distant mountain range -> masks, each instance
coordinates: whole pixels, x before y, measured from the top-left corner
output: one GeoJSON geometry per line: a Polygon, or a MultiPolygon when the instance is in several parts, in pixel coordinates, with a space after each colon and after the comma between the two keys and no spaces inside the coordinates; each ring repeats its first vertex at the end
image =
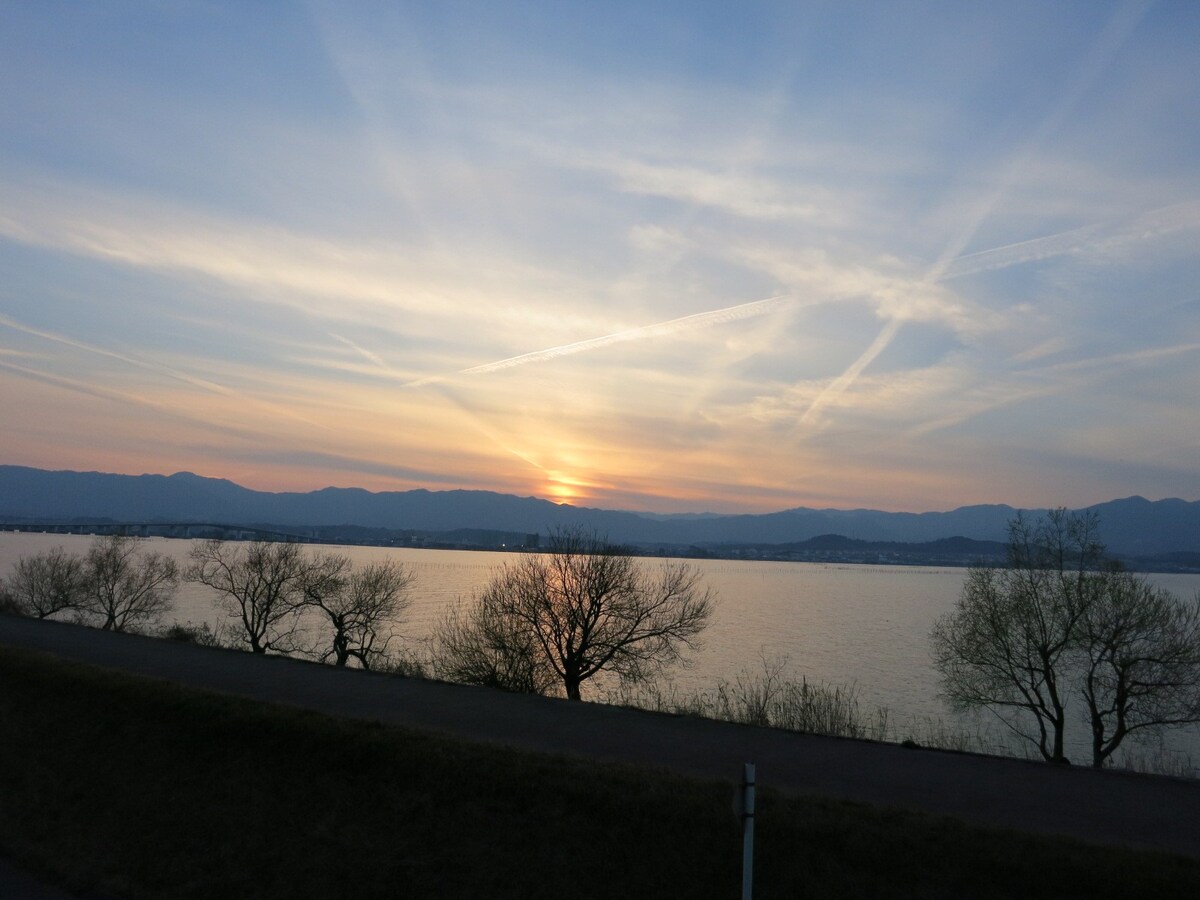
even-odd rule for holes
{"type": "MultiPolygon", "coordinates": [[[[0,523],[36,520],[109,519],[120,522],[200,522],[287,527],[344,526],[434,532],[473,529],[533,534],[565,526],[582,526],[618,542],[654,547],[793,544],[831,535],[872,542],[929,543],[959,536],[977,541],[1005,541],[1007,524],[1018,510],[1006,505],[972,505],[947,512],[897,513],[863,509],[847,510],[798,508],[760,515],[666,515],[595,509],[484,491],[439,491],[371,492],[361,489],[329,488],[306,493],[273,493],[250,490],[229,481],[188,474],[133,476],[92,472],[55,471],[0,465],[0,523]]],[[[1131,497],[1087,507],[1100,515],[1102,537],[1112,552],[1133,557],[1200,552],[1200,501],[1131,497]]]]}

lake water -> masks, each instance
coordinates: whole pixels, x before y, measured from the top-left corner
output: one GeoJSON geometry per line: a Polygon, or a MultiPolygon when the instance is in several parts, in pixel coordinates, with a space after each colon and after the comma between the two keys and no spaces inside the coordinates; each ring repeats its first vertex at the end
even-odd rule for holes
{"type": "MultiPolygon", "coordinates": [[[[898,736],[921,733],[920,723],[930,719],[985,728],[988,720],[954,716],[938,698],[937,677],[930,660],[928,635],[935,618],[954,607],[965,575],[965,569],[707,560],[693,562],[718,597],[716,612],[690,668],[676,670],[670,678],[679,691],[710,689],[721,678],[733,678],[740,670],[761,668],[761,659],[789,658],[789,671],[810,681],[857,686],[863,708],[887,707],[898,736]]],[[[311,548],[345,554],[358,563],[391,558],[401,561],[415,573],[412,605],[396,630],[411,647],[419,649],[447,607],[480,591],[499,567],[516,558],[515,554],[341,546],[311,548]]],[[[83,536],[0,532],[0,574],[7,574],[18,557],[59,546],[81,555],[93,539],[83,536]]],[[[170,620],[217,626],[227,620],[213,593],[201,585],[183,584],[170,620]]],[[[1184,753],[1200,766],[1200,729],[1174,730],[1165,749],[1177,757],[1184,753]]],[[[1188,599],[1200,592],[1200,575],[1155,574],[1148,577],[1156,584],[1188,599]]],[[[193,541],[147,538],[146,547],[169,555],[184,564],[193,541]]],[[[1074,722],[1073,758],[1085,760],[1091,756],[1079,742],[1085,737],[1083,722],[1074,722]]],[[[648,558],[643,564],[654,567],[660,562],[648,558]]],[[[992,729],[994,741],[1004,737],[992,729]]]]}

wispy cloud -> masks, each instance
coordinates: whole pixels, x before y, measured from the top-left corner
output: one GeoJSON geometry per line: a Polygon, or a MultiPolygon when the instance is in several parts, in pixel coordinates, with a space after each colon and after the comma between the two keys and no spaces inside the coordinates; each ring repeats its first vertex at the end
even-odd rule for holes
{"type": "MultiPolygon", "coordinates": [[[[638,327],[531,352],[463,369],[458,375],[480,375],[600,349],[618,344],[673,336],[687,331],[719,325],[767,314],[792,301],[790,297],[780,295],[638,327]]],[[[446,379],[438,375],[409,382],[406,386],[415,387],[446,379]]]]}
{"type": "Polygon", "coordinates": [[[121,362],[126,365],[169,378],[180,383],[241,403],[248,404],[277,416],[293,419],[313,427],[321,428],[325,426],[289,408],[270,403],[209,380],[197,377],[167,366],[47,330],[30,327],[4,315],[0,315],[0,325],[54,343],[121,362]]]}
{"type": "Polygon", "coordinates": [[[0,358],[0,368],[13,372],[24,378],[87,397],[139,408],[151,411],[154,415],[168,420],[201,426],[208,431],[239,440],[260,440],[263,436],[263,431],[215,421],[211,418],[194,414],[182,407],[177,398],[157,398],[148,394],[129,391],[124,391],[28,366],[12,363],[0,358]]]}
{"type": "Polygon", "coordinates": [[[83,466],[89,428],[109,459],[170,460],[278,486],[460,484],[622,505],[739,509],[819,501],[892,506],[995,499],[1033,503],[1047,486],[1089,501],[1120,493],[1187,492],[1170,460],[1195,457],[1189,393],[1199,377],[1196,286],[1200,164],[1190,127],[1200,96],[1195,12],[1184,4],[1026,5],[997,12],[953,4],[929,27],[911,30],[898,10],[858,2],[793,13],[770,3],[692,17],[633,3],[618,16],[585,5],[545,16],[538,3],[520,12],[500,3],[457,17],[429,5],[219,9],[204,4],[93,16],[31,4],[16,16],[0,65],[9,90],[0,174],[1,402],[23,410],[47,407],[14,444],[28,463],[41,443],[83,466]],[[85,34],[112,53],[65,54],[85,34]],[[1145,435],[1142,468],[1118,457],[1145,435]],[[1123,443],[1110,434],[1115,420],[1136,423],[1123,443]],[[1096,436],[1090,457],[1070,444],[1096,436]]]}
{"type": "Polygon", "coordinates": [[[812,423],[823,407],[850,388],[866,369],[893,340],[901,325],[901,321],[897,319],[889,320],[870,346],[843,372],[828,385],[812,402],[797,420],[797,427],[807,426],[812,423]]]}
{"type": "Polygon", "coordinates": [[[1154,347],[1139,350],[1073,360],[1045,366],[1038,370],[1043,375],[1055,375],[1063,373],[1101,369],[1122,370],[1129,366],[1156,361],[1181,355],[1200,352],[1200,342],[1191,342],[1164,347],[1154,347]]]}
{"type": "Polygon", "coordinates": [[[622,191],[662,197],[700,206],[710,207],[748,218],[769,220],[788,219],[814,219],[821,212],[814,204],[780,198],[778,183],[770,180],[683,166],[658,165],[628,160],[612,167],[622,191]]]}
{"type": "Polygon", "coordinates": [[[408,313],[410,329],[430,319],[443,320],[468,311],[485,316],[489,310],[479,302],[490,286],[509,291],[512,283],[535,284],[546,279],[533,265],[495,256],[493,249],[479,250],[487,278],[465,278],[457,252],[447,248],[419,247],[397,238],[314,232],[228,214],[221,215],[128,194],[35,179],[18,184],[0,184],[0,206],[15,211],[0,217],[0,237],[128,267],[211,278],[238,287],[256,302],[291,308],[307,315],[363,325],[379,321],[380,317],[408,313]]]}
{"type": "Polygon", "coordinates": [[[1054,101],[1046,114],[992,179],[993,183],[954,237],[948,243],[928,274],[931,279],[940,279],[950,262],[961,255],[1004,196],[1011,190],[1047,140],[1062,125],[1107,68],[1151,7],[1153,0],[1127,0],[1114,11],[1097,37],[1060,90],[1051,94],[1054,101]]]}
{"type": "Polygon", "coordinates": [[[1193,201],[1156,209],[1116,222],[1100,222],[1058,233],[1039,237],[955,258],[947,263],[939,279],[946,280],[1075,253],[1098,252],[1112,253],[1120,247],[1149,242],[1161,237],[1183,231],[1200,229],[1200,202],[1193,201]]]}

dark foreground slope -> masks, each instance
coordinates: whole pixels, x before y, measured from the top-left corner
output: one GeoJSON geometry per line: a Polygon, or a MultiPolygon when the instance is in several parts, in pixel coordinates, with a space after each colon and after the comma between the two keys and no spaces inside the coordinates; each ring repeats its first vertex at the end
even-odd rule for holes
{"type": "Polygon", "coordinates": [[[1105,844],[1151,846],[1200,858],[1199,786],[1186,781],[1046,766],[788,734],[333,670],[323,667],[0,617],[0,646],[42,647],[63,656],[338,714],[336,719],[193,692],[10,649],[0,653],[0,851],[76,885],[124,896],[378,896],[563,896],[675,896],[736,896],[739,845],[728,784],[745,760],[756,761],[767,792],[758,824],[761,896],[1123,896],[1150,889],[1158,896],[1187,895],[1200,886],[1200,864],[979,829],[897,808],[943,811],[962,819],[1076,836],[1105,844]],[[419,731],[370,724],[363,719],[400,722],[419,731]],[[839,798],[860,800],[876,809],[845,805],[839,798]]]}

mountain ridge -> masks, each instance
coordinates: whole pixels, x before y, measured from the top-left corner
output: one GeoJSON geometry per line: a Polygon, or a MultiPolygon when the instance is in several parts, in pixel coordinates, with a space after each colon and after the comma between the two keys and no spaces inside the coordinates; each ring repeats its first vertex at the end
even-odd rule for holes
{"type": "MultiPolygon", "coordinates": [[[[863,541],[923,543],[957,537],[988,541],[1005,541],[1007,523],[1019,512],[1036,515],[1044,510],[1015,508],[1006,504],[976,504],[939,512],[889,512],[864,508],[849,510],[798,507],[762,514],[652,514],[559,504],[538,498],[467,489],[370,492],[362,488],[327,487],[308,492],[268,492],[251,490],[229,480],[190,473],[127,475],[0,465],[0,519],[99,517],[128,522],[222,522],[240,524],[268,522],[290,526],[344,525],[425,530],[485,529],[544,534],[555,528],[579,526],[604,534],[613,541],[643,545],[682,546],[739,543],[788,544],[832,534],[863,541]]],[[[1171,498],[1154,501],[1136,495],[1082,508],[1100,515],[1101,537],[1113,552],[1136,554],[1200,551],[1200,502],[1171,498]]]]}

